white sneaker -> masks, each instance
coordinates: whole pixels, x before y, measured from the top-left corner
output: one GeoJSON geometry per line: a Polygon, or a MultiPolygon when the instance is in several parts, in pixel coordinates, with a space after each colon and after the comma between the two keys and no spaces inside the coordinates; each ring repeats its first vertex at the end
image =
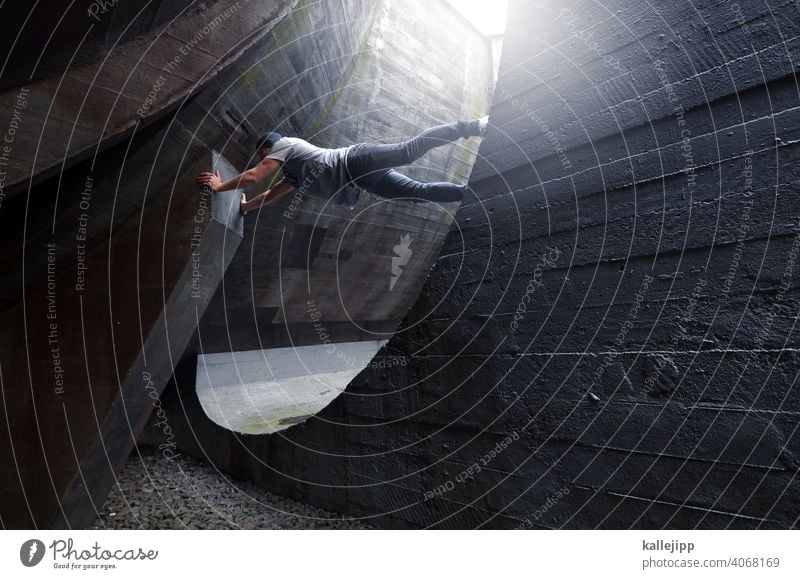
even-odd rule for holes
{"type": "Polygon", "coordinates": [[[478,125],[480,132],[480,136],[482,139],[485,135],[488,124],[489,116],[488,118],[488,115],[478,119],[478,125]]]}

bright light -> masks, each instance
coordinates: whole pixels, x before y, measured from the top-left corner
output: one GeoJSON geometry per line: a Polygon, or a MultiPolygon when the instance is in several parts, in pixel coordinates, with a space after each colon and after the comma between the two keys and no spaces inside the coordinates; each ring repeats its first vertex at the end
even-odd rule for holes
{"type": "Polygon", "coordinates": [[[506,28],[507,0],[493,0],[490,2],[487,0],[448,0],[454,7],[462,13],[477,27],[485,34],[503,34],[506,28]]]}

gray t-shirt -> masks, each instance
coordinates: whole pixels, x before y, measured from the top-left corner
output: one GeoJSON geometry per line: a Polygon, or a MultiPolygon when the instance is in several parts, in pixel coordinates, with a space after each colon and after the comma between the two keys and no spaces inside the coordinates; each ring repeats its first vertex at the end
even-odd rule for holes
{"type": "Polygon", "coordinates": [[[347,154],[352,147],[332,149],[320,148],[300,138],[282,137],[272,147],[266,158],[274,159],[282,163],[282,169],[286,180],[302,194],[327,200],[338,193],[337,202],[354,205],[352,186],[348,186],[346,164],[347,154]]]}

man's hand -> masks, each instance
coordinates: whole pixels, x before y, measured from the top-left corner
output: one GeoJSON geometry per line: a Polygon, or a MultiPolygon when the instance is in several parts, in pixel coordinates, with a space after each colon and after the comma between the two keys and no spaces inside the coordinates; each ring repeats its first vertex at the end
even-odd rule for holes
{"type": "Polygon", "coordinates": [[[219,171],[212,173],[205,172],[198,175],[197,182],[201,187],[207,186],[215,192],[232,190],[245,187],[261,181],[274,171],[280,167],[280,162],[270,158],[265,158],[255,167],[246,171],[239,175],[225,182],[222,182],[219,171]]]}
{"type": "Polygon", "coordinates": [[[271,189],[265,191],[248,201],[243,193],[240,201],[240,210],[243,215],[252,210],[259,210],[263,207],[275,201],[294,188],[284,180],[283,180],[271,189]]]}
{"type": "Polygon", "coordinates": [[[212,191],[217,192],[221,188],[222,182],[219,171],[212,173],[206,172],[199,174],[196,180],[200,186],[208,186],[212,191]]]}

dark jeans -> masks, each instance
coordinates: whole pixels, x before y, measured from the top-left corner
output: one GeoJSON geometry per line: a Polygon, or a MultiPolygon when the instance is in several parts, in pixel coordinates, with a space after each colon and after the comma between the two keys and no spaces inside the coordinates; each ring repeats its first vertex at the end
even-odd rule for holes
{"type": "Polygon", "coordinates": [[[347,163],[348,170],[356,185],[385,198],[408,198],[414,200],[445,202],[462,201],[467,186],[444,182],[423,183],[405,176],[393,169],[393,167],[410,164],[432,149],[463,138],[480,135],[475,121],[455,123],[437,126],[426,130],[414,138],[395,144],[357,144],[349,153],[347,163]]]}

